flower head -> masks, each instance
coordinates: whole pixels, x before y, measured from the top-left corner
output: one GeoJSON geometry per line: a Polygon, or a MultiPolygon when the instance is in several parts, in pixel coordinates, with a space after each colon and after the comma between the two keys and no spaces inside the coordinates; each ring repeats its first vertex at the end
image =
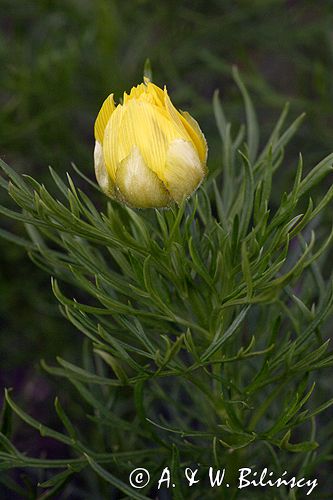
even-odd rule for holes
{"type": "Polygon", "coordinates": [[[162,90],[145,78],[145,82],[133,88],[129,94],[124,93],[122,104],[115,105],[112,93],[103,103],[95,123],[95,137],[96,141],[94,154],[96,178],[103,191],[108,195],[116,198],[134,207],[144,208],[149,207],[166,207],[174,201],[178,203],[188,196],[198,187],[206,172],[207,144],[198,124],[188,113],[176,110],[169,97],[166,88],[162,90]]]}

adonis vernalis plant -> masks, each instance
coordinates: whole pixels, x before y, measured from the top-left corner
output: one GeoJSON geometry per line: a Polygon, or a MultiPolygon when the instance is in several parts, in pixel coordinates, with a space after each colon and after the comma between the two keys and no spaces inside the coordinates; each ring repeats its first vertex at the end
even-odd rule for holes
{"type": "MultiPolygon", "coordinates": [[[[157,498],[157,482],[164,467],[169,467],[176,487],[170,487],[163,498],[272,498],[271,489],[238,490],[235,480],[239,467],[268,467],[277,476],[287,470],[290,475],[315,476],[331,452],[329,442],[333,430],[321,413],[332,404],[320,373],[333,364],[333,356],[328,350],[328,322],[333,303],[332,274],[329,262],[333,232],[325,234],[325,224],[319,225],[333,196],[333,186],[315,203],[311,198],[314,186],[332,172],[333,153],[304,174],[302,156],[293,162],[294,180],[291,189],[281,194],[278,206],[270,201],[275,179],[284,168],[284,149],[300,125],[303,115],[286,127],[287,105],[266,144],[259,149],[259,130],[253,105],[236,69],[233,76],[244,98],[246,122],[236,134],[225,116],[217,92],[212,103],[222,142],[221,167],[211,171],[204,183],[189,199],[183,198],[166,210],[153,209],[137,210],[103,196],[88,174],[74,166],[75,172],[87,181],[87,191],[81,190],[68,174],[66,183],[53,169],[49,169],[59,195],[54,196],[34,178],[20,175],[2,161],[1,166],[9,180],[0,180],[19,209],[1,208],[2,215],[27,225],[28,239],[2,231],[2,236],[26,248],[34,262],[52,276],[52,288],[62,313],[85,338],[81,364],[59,357],[55,366],[42,361],[43,370],[62,380],[83,415],[78,418],[56,398],[55,409],[60,421],[57,431],[34,419],[15,402],[15,393],[6,390],[0,446],[0,467],[2,471],[23,468],[35,479],[35,489],[48,497],[70,488],[82,498],[117,498],[120,492],[127,498],[157,498]],[[61,442],[68,450],[63,458],[31,457],[14,444],[6,423],[13,413],[43,436],[61,442]],[[225,467],[230,488],[214,489],[203,481],[189,489],[181,470],[200,463],[200,470],[225,467]],[[141,491],[130,486],[129,473],[138,466],[150,471],[151,480],[141,491]],[[106,208],[101,213],[92,201],[91,185],[106,208]]],[[[281,487],[275,498],[297,498],[298,492],[281,487]]],[[[199,176],[183,194],[189,195],[200,181],[199,176]]],[[[317,490],[326,491],[324,477],[317,490]]],[[[130,155],[132,146],[127,140],[130,155]]]]}

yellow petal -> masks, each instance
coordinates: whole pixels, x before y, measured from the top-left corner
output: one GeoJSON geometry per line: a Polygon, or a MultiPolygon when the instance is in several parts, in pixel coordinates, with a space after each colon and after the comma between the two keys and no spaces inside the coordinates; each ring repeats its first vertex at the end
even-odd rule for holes
{"type": "Polygon", "coordinates": [[[95,139],[103,144],[104,131],[111,116],[115,108],[115,106],[113,98],[113,94],[110,94],[105,100],[99,112],[95,122],[94,131],[95,139]]]}
{"type": "Polygon", "coordinates": [[[181,118],[185,127],[191,138],[193,143],[197,149],[200,159],[204,163],[206,163],[207,157],[207,153],[208,149],[207,144],[205,137],[200,128],[196,120],[187,112],[181,111],[181,118]]]}
{"type": "Polygon", "coordinates": [[[107,125],[104,133],[103,148],[105,165],[112,180],[115,180],[116,173],[119,163],[123,158],[129,154],[128,152],[119,158],[120,155],[119,150],[119,135],[121,128],[124,112],[125,107],[118,105],[112,115],[107,125]]]}
{"type": "MultiPolygon", "coordinates": [[[[138,147],[145,163],[149,169],[156,173],[159,178],[163,180],[163,173],[165,164],[166,152],[170,142],[179,137],[178,130],[171,121],[167,119],[157,106],[151,104],[140,100],[131,100],[124,106],[122,123],[118,130],[117,145],[119,162],[128,156],[132,150],[133,146],[138,147]]],[[[112,127],[112,118],[110,121],[110,127],[112,127]]]]}
{"type": "Polygon", "coordinates": [[[163,181],[172,198],[179,204],[184,198],[188,196],[197,188],[204,177],[205,173],[198,155],[192,143],[181,139],[177,139],[170,143],[167,153],[167,155],[163,181]]]}
{"type": "Polygon", "coordinates": [[[192,118],[190,114],[186,112],[179,112],[174,106],[168,95],[166,88],[164,89],[165,99],[165,105],[170,117],[177,125],[181,133],[183,138],[187,140],[191,140],[194,146],[197,150],[201,161],[205,164],[207,157],[207,144],[204,136],[198,124],[194,118],[192,118]]]}
{"type": "Polygon", "coordinates": [[[180,114],[174,106],[169,97],[165,86],[164,91],[164,102],[166,111],[169,118],[173,123],[174,127],[176,127],[178,134],[179,137],[184,139],[185,140],[191,140],[191,138],[186,129],[184,126],[182,118],[180,114]]]}
{"type": "Polygon", "coordinates": [[[129,94],[128,94],[125,92],[124,91],[123,98],[123,104],[125,104],[130,100],[135,99],[139,99],[146,91],[146,87],[144,83],[142,83],[132,88],[129,94]]]}
{"type": "Polygon", "coordinates": [[[149,103],[154,104],[162,108],[164,107],[164,95],[163,90],[158,87],[152,83],[150,81],[147,77],[144,77],[144,83],[138,85],[132,88],[129,94],[124,91],[123,100],[123,104],[127,104],[131,100],[135,99],[144,101],[149,103]]]}
{"type": "Polygon", "coordinates": [[[116,178],[116,183],[125,201],[132,206],[139,208],[165,207],[169,205],[171,201],[170,197],[162,182],[158,178],[146,165],[142,157],[138,148],[134,147],[129,156],[122,161],[117,169],[116,178]]]}
{"type": "Polygon", "coordinates": [[[144,79],[146,86],[148,94],[149,93],[153,96],[154,100],[154,105],[155,103],[158,107],[163,108],[165,107],[164,102],[164,94],[163,90],[151,82],[150,81],[149,79],[145,77],[144,79]]]}
{"type": "Polygon", "coordinates": [[[97,181],[102,190],[109,196],[113,196],[114,192],[114,186],[112,181],[107,171],[104,160],[102,146],[100,142],[96,141],[95,145],[94,154],[94,159],[95,173],[97,181]]]}

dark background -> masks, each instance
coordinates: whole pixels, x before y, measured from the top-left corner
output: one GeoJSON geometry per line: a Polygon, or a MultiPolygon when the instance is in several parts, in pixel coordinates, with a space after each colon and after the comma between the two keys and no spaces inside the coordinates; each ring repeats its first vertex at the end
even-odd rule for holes
{"type": "MultiPolygon", "coordinates": [[[[182,109],[188,110],[200,123],[209,143],[209,165],[212,169],[219,163],[220,145],[212,111],[211,101],[214,90],[218,88],[229,116],[236,122],[243,117],[239,92],[231,79],[231,65],[237,64],[252,96],[259,115],[263,140],[267,136],[285,101],[291,101],[291,119],[304,110],[308,117],[288,152],[288,160],[279,180],[283,184],[294,172],[298,151],[302,150],[307,168],[333,150],[333,5],[331,0],[212,0],[170,1],[135,0],[131,1],[85,0],[47,1],[0,0],[0,156],[17,170],[34,176],[40,181],[51,184],[48,173],[48,164],[62,175],[71,170],[70,161],[74,162],[93,180],[93,123],[102,101],[112,91],[117,97],[141,81],[144,62],[148,56],[151,60],[155,82],[159,85],[167,84],[173,102],[182,109]]],[[[50,419],[45,404],[59,389],[38,367],[42,357],[51,362],[59,353],[63,357],[77,349],[80,344],[79,336],[59,315],[57,304],[50,290],[49,277],[30,262],[23,249],[0,239],[0,387],[13,386],[16,399],[28,404],[31,413],[37,415],[46,423],[50,419]]],[[[27,438],[25,449],[38,455],[39,441],[30,442],[22,430],[21,443],[27,438]]],[[[19,233],[22,229],[1,217],[0,226],[19,233]]],[[[5,193],[0,193],[0,201],[5,203],[5,193]]]]}

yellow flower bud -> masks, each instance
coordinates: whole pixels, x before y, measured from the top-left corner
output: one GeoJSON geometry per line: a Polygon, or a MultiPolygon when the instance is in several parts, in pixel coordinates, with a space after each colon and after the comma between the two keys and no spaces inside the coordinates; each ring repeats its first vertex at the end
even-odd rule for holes
{"type": "Polygon", "coordinates": [[[157,207],[167,207],[174,201],[178,203],[191,194],[200,184],[206,172],[207,144],[198,124],[188,113],[176,110],[169,97],[166,88],[162,90],[145,78],[145,82],[133,88],[129,94],[124,93],[123,103],[115,106],[112,93],[104,102],[95,122],[95,147],[94,156],[96,177],[100,186],[105,193],[131,206],[140,208],[157,207]]]}

